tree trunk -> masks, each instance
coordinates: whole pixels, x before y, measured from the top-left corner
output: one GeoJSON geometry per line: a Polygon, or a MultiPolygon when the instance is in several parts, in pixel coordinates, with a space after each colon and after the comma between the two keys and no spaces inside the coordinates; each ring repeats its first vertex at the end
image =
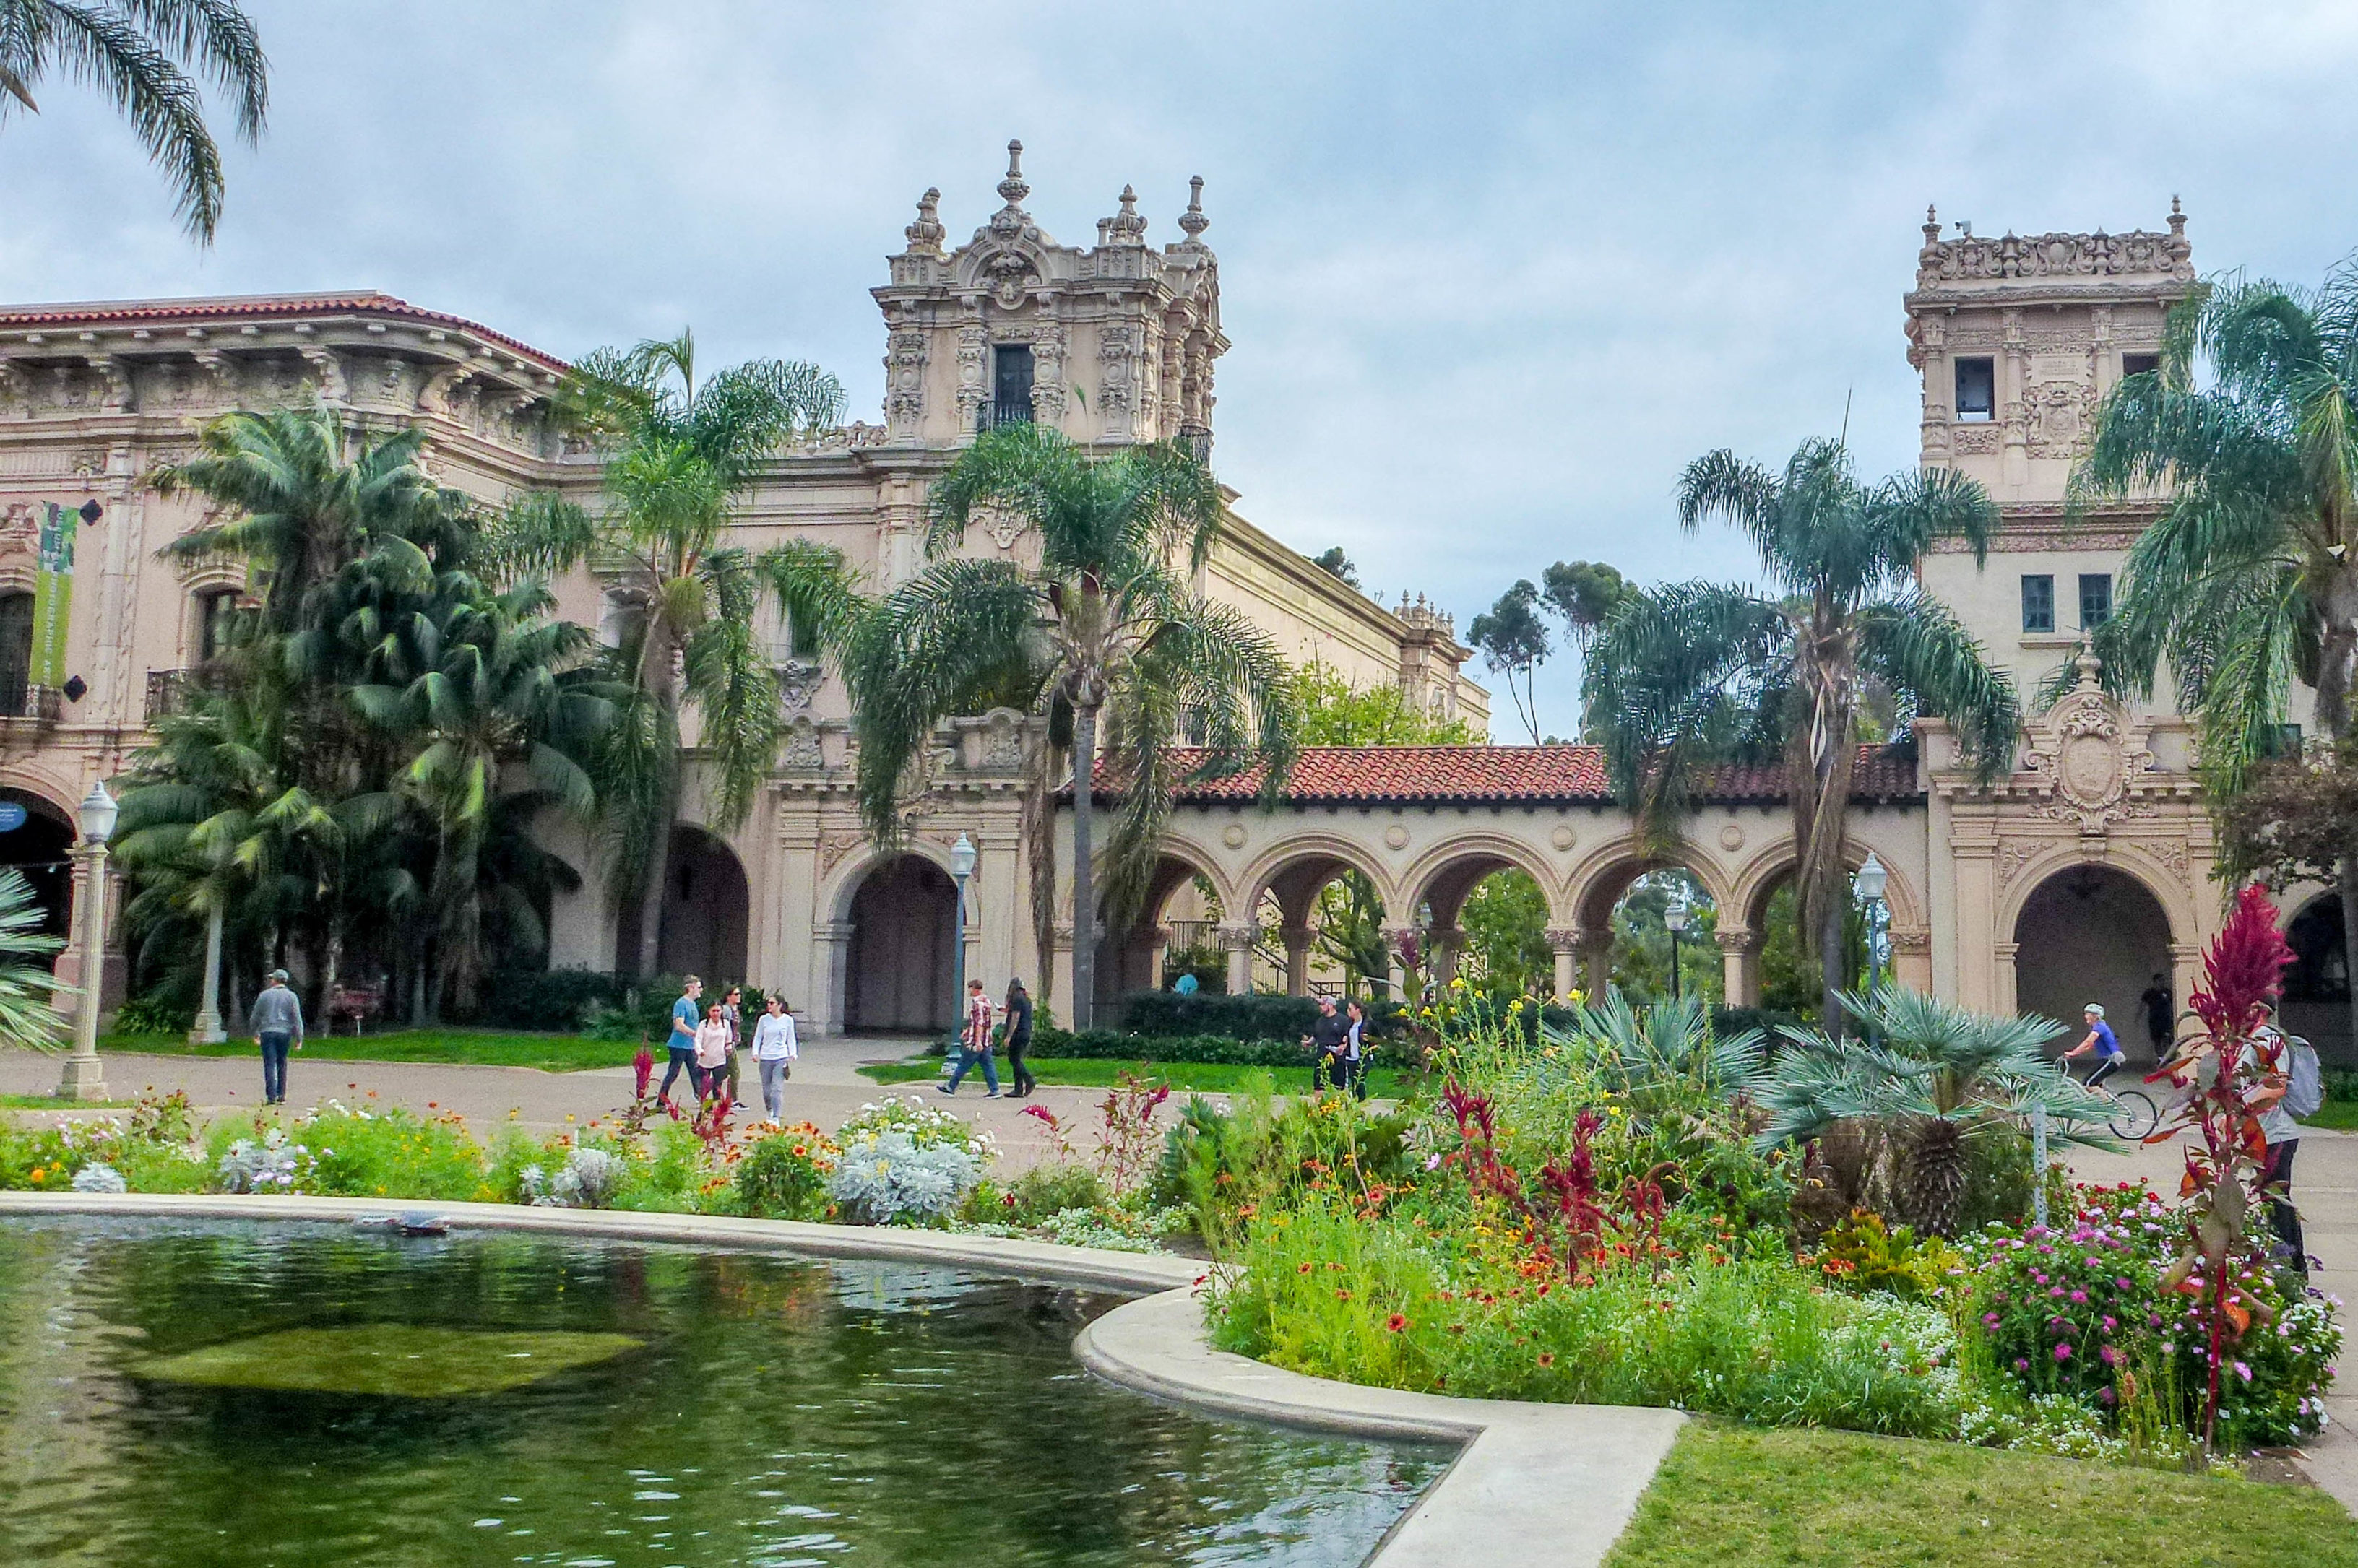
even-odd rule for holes
{"type": "Polygon", "coordinates": [[[1807,729],[1788,743],[1787,768],[1796,859],[1794,879],[1799,934],[1805,956],[1818,959],[1822,979],[1821,1027],[1832,1037],[1842,1033],[1844,1013],[1838,998],[1844,981],[1845,846],[1847,806],[1856,752],[1852,682],[1846,649],[1835,649],[1830,662],[1803,668],[1801,685],[1817,692],[1807,729]]]}
{"type": "Polygon", "coordinates": [[[1027,746],[1025,784],[1021,805],[1020,835],[1023,842],[1030,878],[1030,899],[1037,967],[1035,980],[1038,996],[1044,1000],[1054,995],[1056,860],[1054,829],[1057,752],[1044,727],[1027,746]]]}
{"type": "Polygon", "coordinates": [[[1075,809],[1073,834],[1074,881],[1073,906],[1073,1027],[1076,1032],[1092,1026],[1094,1012],[1095,946],[1095,903],[1091,838],[1098,708],[1091,705],[1076,708],[1073,755],[1075,809]]]}
{"type": "MultiPolygon", "coordinates": [[[[2320,733],[2338,748],[2349,738],[2353,666],[2358,665],[2358,571],[2346,567],[2335,572],[2326,593],[2313,719],[2320,733]]],[[[2353,1050],[2358,1050],[2358,855],[2344,855],[2336,862],[2336,881],[2342,915],[2345,971],[2350,979],[2351,1000],[2348,1025],[2353,1050]]]]}
{"type": "Polygon", "coordinates": [[[668,870],[669,840],[676,812],[676,792],[667,792],[667,807],[663,815],[661,827],[651,835],[653,841],[647,851],[647,861],[638,914],[635,974],[638,979],[652,979],[657,972],[661,912],[668,870]]]}

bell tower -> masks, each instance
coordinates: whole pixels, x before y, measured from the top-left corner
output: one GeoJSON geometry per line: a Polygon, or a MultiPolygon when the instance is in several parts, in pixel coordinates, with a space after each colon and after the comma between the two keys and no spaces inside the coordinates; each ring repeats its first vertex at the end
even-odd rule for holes
{"type": "Polygon", "coordinates": [[[1022,143],[1011,141],[1007,173],[997,188],[1002,204],[965,244],[946,251],[938,189],[924,193],[903,252],[890,257],[891,281],[872,291],[886,323],[886,445],[902,448],[954,448],[998,424],[1019,420],[1050,424],[1075,440],[1105,446],[1175,438],[1209,455],[1214,362],[1229,346],[1219,327],[1217,260],[1203,241],[1202,178],[1193,179],[1189,204],[1176,222],[1184,238],[1156,250],[1148,244],[1134,189],[1123,188],[1117,213],[1098,221],[1095,247],[1064,246],[1044,232],[1022,204],[1031,189],[1021,169],[1022,143]]]}

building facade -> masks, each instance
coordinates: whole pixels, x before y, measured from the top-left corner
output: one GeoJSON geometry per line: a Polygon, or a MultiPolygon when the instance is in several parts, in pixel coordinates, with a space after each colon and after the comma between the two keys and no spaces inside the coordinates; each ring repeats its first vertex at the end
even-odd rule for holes
{"type": "MultiPolygon", "coordinates": [[[[93,781],[118,776],[246,586],[236,563],[166,563],[157,551],[207,517],[200,501],[156,494],[146,476],[193,452],[198,428],[223,412],[316,398],[365,434],[420,427],[428,473],[492,504],[525,491],[556,491],[595,508],[600,464],[549,419],[564,362],[492,330],[378,293],[117,302],[0,308],[0,795],[27,807],[27,826],[0,838],[0,862],[25,866],[59,914],[81,907],[67,862],[74,806],[93,781]],[[78,536],[58,686],[33,680],[30,633],[43,525],[63,516],[78,536]]],[[[882,317],[886,391],[881,416],[813,436],[770,460],[739,510],[739,542],[757,549],[793,536],[833,545],[878,592],[922,568],[929,486],[981,428],[1017,418],[1049,424],[1098,449],[1172,438],[1209,455],[1221,331],[1218,269],[1196,180],[1173,242],[1156,247],[1128,189],[1089,247],[1059,244],[1025,211],[1020,144],[1012,144],[999,206],[963,244],[949,243],[936,191],[926,191],[873,299],[882,317]]],[[[987,931],[977,971],[1012,970],[1031,929],[1014,823],[1023,721],[1005,711],[960,721],[946,733],[908,849],[888,856],[863,844],[849,789],[849,711],[839,681],[773,616],[770,638],[789,728],[774,782],[747,823],[724,839],[706,830],[692,777],[662,920],[664,968],[742,977],[786,993],[814,1027],[926,1028],[951,1015],[946,846],[965,830],[983,851],[975,895],[987,931]]],[[[1446,615],[1421,602],[1379,606],[1231,509],[1195,589],[1242,610],[1294,660],[1321,660],[1356,685],[1397,684],[1425,711],[1487,728],[1487,702],[1446,615]]],[[[544,834],[586,879],[551,912],[552,961],[603,968],[614,964],[621,912],[608,906],[586,837],[553,820],[544,834]]],[[[611,637],[629,608],[593,569],[556,585],[562,613],[611,637]]],[[[1024,560],[1037,550],[1022,518],[1000,514],[968,530],[968,555],[1024,560]]]]}

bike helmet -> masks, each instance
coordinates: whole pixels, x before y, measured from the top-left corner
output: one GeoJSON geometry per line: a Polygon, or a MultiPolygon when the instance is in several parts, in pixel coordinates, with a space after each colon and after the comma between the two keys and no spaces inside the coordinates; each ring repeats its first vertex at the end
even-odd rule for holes
{"type": "Polygon", "coordinates": [[[2092,1001],[2086,1004],[2083,1009],[2083,1013],[2091,1013],[2101,1020],[2105,1016],[2105,1010],[2103,1004],[2092,1001]]]}

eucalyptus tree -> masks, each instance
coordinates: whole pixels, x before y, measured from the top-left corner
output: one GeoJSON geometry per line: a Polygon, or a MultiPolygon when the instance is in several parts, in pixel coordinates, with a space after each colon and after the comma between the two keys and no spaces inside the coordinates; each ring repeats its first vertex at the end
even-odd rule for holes
{"type": "MultiPolygon", "coordinates": [[[[2232,278],[2203,283],[2169,318],[2158,370],[2125,378],[2104,402],[2089,450],[2074,468],[2070,494],[2075,514],[2100,503],[2158,499],[2158,514],[2130,547],[2121,571],[2115,614],[2093,637],[2107,687],[2151,698],[2165,660],[2181,708],[2198,720],[2201,770],[2216,801],[2233,796],[2278,744],[2297,683],[2311,687],[2314,729],[2336,743],[2358,740],[2352,702],[2358,669],[2358,257],[2337,266],[2316,291],[2232,278]]],[[[2348,959],[2358,970],[2358,860],[2346,850],[2337,862],[2348,959]]]]}
{"type": "MultiPolygon", "coordinates": [[[[960,455],[933,491],[925,570],[885,595],[859,624],[847,666],[860,741],[856,787],[867,824],[881,843],[898,838],[903,790],[936,725],[993,687],[1033,689],[1055,746],[1072,756],[1075,1024],[1086,1027],[1092,1015],[1098,865],[1093,842],[1099,741],[1120,780],[1118,813],[1106,853],[1106,909],[1126,917],[1144,896],[1174,795],[1184,781],[1261,768],[1264,796],[1279,791],[1294,755],[1300,710],[1292,673],[1270,640],[1238,611],[1194,594],[1185,578],[1206,561],[1222,525],[1220,490],[1204,464],[1174,442],[1142,443],[1100,459],[1044,427],[1022,422],[985,433],[960,455]],[[987,507],[1013,511],[1037,530],[1037,566],[956,555],[971,520],[987,507]]],[[[1033,847],[1034,904],[1043,988],[1051,983],[1054,857],[1044,840],[1033,847]]]]}
{"type": "Polygon", "coordinates": [[[1949,610],[1913,583],[1912,564],[1935,538],[1960,537],[1980,557],[1997,521],[1997,508],[1976,483],[1949,470],[1914,471],[1864,488],[1840,442],[1812,440],[1797,450],[1780,475],[1720,449],[1689,464],[1679,487],[1679,523],[1690,534],[1713,516],[1740,527],[1758,550],[1769,589],[1693,581],[1636,592],[1614,611],[1592,651],[1585,685],[1589,722],[1602,739],[1615,787],[1660,849],[1673,846],[1700,768],[1738,754],[1781,753],[1797,858],[1794,876],[1804,949],[1821,963],[1826,1031],[1839,1028],[1843,923],[1848,903],[1844,856],[1862,681],[1879,677],[1912,713],[1947,717],[1985,779],[2010,769],[2018,719],[2013,687],[1949,610]]]}
{"type": "Polygon", "coordinates": [[[250,146],[257,144],[267,113],[268,68],[254,26],[233,0],[0,0],[0,118],[16,106],[38,113],[33,88],[52,74],[71,78],[112,101],[175,189],[178,211],[193,239],[210,245],[221,215],[224,193],[221,155],[205,120],[201,78],[228,98],[237,135],[250,146]]]}
{"type": "Polygon", "coordinates": [[[1552,638],[1540,612],[1541,591],[1527,579],[1519,579],[1488,610],[1476,617],[1467,629],[1470,643],[1484,653],[1487,667],[1504,676],[1507,691],[1536,746],[1541,740],[1533,686],[1536,667],[1552,653],[1552,638]],[[1520,690],[1515,683],[1519,675],[1522,683],[1520,690]]]}
{"type": "Polygon", "coordinates": [[[636,971],[650,976],[657,964],[660,903],[681,789],[684,709],[696,711],[698,749],[710,764],[710,822],[724,834],[742,822],[773,762],[782,727],[778,688],[757,613],[769,586],[764,559],[727,541],[736,508],[766,460],[796,435],[839,419],[845,396],[834,375],[805,362],[756,360],[698,379],[692,336],[590,353],[568,375],[560,398],[565,417],[604,447],[603,508],[596,515],[550,496],[535,497],[512,511],[487,557],[510,574],[558,573],[592,560],[630,611],[618,658],[623,691],[597,765],[611,892],[622,907],[637,903],[636,971]]]}

